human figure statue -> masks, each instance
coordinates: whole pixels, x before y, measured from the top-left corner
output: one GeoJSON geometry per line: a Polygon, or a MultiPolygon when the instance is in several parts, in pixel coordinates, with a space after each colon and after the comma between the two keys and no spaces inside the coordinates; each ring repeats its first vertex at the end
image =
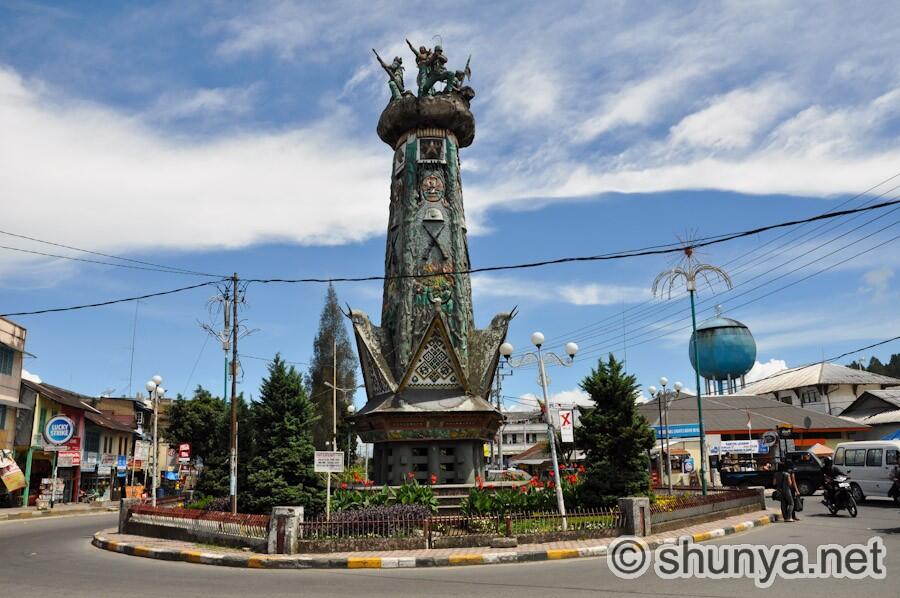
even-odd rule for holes
{"type": "Polygon", "coordinates": [[[420,46],[418,51],[407,38],[406,42],[415,56],[416,64],[418,69],[417,80],[417,88],[419,97],[423,97],[423,86],[430,73],[430,69],[429,62],[432,52],[424,46],[420,46]]]}
{"type": "Polygon", "coordinates": [[[391,65],[387,65],[381,58],[373,48],[373,50],[378,61],[389,77],[388,83],[392,100],[399,99],[406,93],[403,78],[405,69],[402,65],[402,57],[395,57],[391,65]]]}
{"type": "Polygon", "coordinates": [[[434,94],[433,86],[437,83],[442,81],[448,83],[455,75],[446,69],[447,58],[440,45],[436,45],[431,53],[426,60],[426,65],[428,69],[427,77],[421,87],[419,94],[420,98],[424,94],[430,95],[434,94]]]}

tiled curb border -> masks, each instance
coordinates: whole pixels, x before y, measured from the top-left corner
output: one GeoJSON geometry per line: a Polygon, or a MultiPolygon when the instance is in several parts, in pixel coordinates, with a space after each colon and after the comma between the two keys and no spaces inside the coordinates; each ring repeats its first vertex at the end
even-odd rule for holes
{"type": "Polygon", "coordinates": [[[118,511],[118,507],[96,507],[96,508],[61,511],[34,511],[6,514],[0,513],[0,522],[35,519],[39,519],[49,517],[60,517],[89,515],[114,512],[118,511]]]}
{"type": "MultiPolygon", "coordinates": [[[[101,549],[124,554],[154,559],[236,567],[274,569],[299,569],[316,568],[355,569],[359,568],[382,569],[493,564],[537,561],[604,556],[608,547],[602,546],[575,549],[549,549],[545,550],[495,553],[491,552],[431,557],[345,557],[309,556],[283,556],[252,554],[219,554],[188,550],[154,548],[128,543],[112,541],[106,538],[101,530],[94,535],[92,544],[101,549]]],[[[696,543],[741,532],[773,522],[780,518],[772,513],[761,517],[733,525],[690,535],[696,543]]],[[[654,549],[662,544],[675,542],[681,535],[674,535],[647,542],[649,548],[654,549]]]]}

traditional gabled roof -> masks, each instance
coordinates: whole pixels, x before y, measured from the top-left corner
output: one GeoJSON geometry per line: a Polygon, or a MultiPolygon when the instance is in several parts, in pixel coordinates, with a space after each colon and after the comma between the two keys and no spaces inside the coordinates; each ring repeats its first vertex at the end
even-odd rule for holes
{"type": "Polygon", "coordinates": [[[900,379],[891,377],[832,363],[819,363],[812,365],[790,369],[780,371],[760,380],[748,384],[740,393],[758,395],[774,393],[780,391],[820,385],[867,385],[900,386],[900,379]]]}
{"type": "Polygon", "coordinates": [[[397,385],[390,367],[385,359],[377,330],[364,312],[357,310],[352,310],[350,314],[356,338],[367,394],[371,398],[382,394],[396,392],[397,385]]]}

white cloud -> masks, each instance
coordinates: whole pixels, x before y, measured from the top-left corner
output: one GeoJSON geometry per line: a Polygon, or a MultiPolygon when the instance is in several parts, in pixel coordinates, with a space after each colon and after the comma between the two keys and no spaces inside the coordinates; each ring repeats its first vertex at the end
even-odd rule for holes
{"type": "Polygon", "coordinates": [[[22,379],[38,384],[42,383],[42,379],[36,374],[34,374],[23,368],[22,371],[22,379]]]}
{"type": "Polygon", "coordinates": [[[745,379],[747,383],[748,383],[765,378],[779,371],[787,369],[787,364],[785,360],[771,358],[765,362],[756,361],[750,371],[746,374],[745,379]]]}
{"type": "Polygon", "coordinates": [[[764,130],[787,109],[796,104],[797,100],[796,94],[783,82],[774,82],[755,88],[741,88],[711,99],[709,106],[684,118],[671,129],[671,139],[673,143],[706,148],[718,148],[726,150],[746,148],[755,141],[760,131],[764,130]]]}
{"type": "Polygon", "coordinates": [[[253,243],[283,240],[306,244],[341,244],[383,233],[387,214],[382,202],[371,200],[384,194],[385,151],[373,140],[366,144],[350,137],[345,127],[347,116],[339,113],[312,126],[271,133],[243,134],[206,141],[173,140],[147,128],[133,117],[95,105],[65,102],[40,91],[13,71],[0,69],[0,195],[13,200],[4,203],[4,221],[15,224],[15,231],[100,250],[123,251],[166,248],[188,250],[246,246],[253,243]],[[240,214],[239,220],[230,219],[227,214],[240,214]],[[154,234],[146,234],[151,222],[154,234]]]}
{"type": "Polygon", "coordinates": [[[642,301],[650,297],[648,288],[643,287],[594,283],[580,284],[568,284],[520,279],[514,277],[477,274],[472,276],[473,294],[477,297],[493,297],[529,300],[543,302],[557,301],[579,306],[602,305],[617,305],[623,303],[634,303],[642,301]]]}
{"type": "Polygon", "coordinates": [[[865,285],[861,290],[866,293],[870,293],[874,301],[882,301],[887,298],[890,288],[890,283],[894,276],[894,269],[886,266],[866,272],[863,277],[865,285]]]}
{"type": "Polygon", "coordinates": [[[149,117],[164,120],[171,120],[189,117],[219,115],[226,114],[231,115],[247,113],[251,110],[260,90],[260,85],[255,84],[245,87],[219,88],[208,88],[166,93],[159,98],[153,107],[148,112],[149,117]]]}

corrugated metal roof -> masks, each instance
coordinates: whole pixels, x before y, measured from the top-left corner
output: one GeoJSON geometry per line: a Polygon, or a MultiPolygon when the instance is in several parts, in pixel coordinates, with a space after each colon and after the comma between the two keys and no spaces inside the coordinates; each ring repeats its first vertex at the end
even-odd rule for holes
{"type": "Polygon", "coordinates": [[[894,405],[900,410],[900,388],[896,389],[887,389],[866,391],[864,395],[868,394],[894,405]]]}
{"type": "Polygon", "coordinates": [[[129,426],[106,417],[102,415],[98,415],[90,412],[86,412],[84,417],[98,426],[109,429],[126,432],[134,432],[133,428],[129,426]]]}
{"type": "Polygon", "coordinates": [[[872,426],[871,425],[895,423],[900,423],[900,409],[885,411],[876,414],[865,416],[842,416],[846,419],[859,423],[872,426]]]}
{"type": "MultiPolygon", "coordinates": [[[[702,404],[705,432],[710,433],[747,430],[747,412],[749,411],[752,430],[763,431],[774,429],[777,424],[790,424],[799,429],[804,429],[805,418],[809,417],[811,421],[810,430],[824,431],[862,429],[866,426],[838,417],[819,413],[756,395],[702,396],[702,404]]],[[[696,396],[683,395],[669,403],[668,412],[669,425],[688,424],[698,424],[696,396]]],[[[645,416],[651,425],[659,425],[657,399],[638,406],[639,412],[645,416]]]]}
{"type": "Polygon", "coordinates": [[[779,371],[768,377],[749,384],[742,390],[742,394],[751,394],[758,395],[818,385],[840,385],[838,384],[900,386],[900,379],[890,377],[831,363],[820,363],[807,366],[779,371]]]}
{"type": "Polygon", "coordinates": [[[68,406],[98,414],[102,413],[89,404],[93,398],[44,383],[37,383],[23,379],[22,384],[37,393],[49,399],[68,406]]]}

